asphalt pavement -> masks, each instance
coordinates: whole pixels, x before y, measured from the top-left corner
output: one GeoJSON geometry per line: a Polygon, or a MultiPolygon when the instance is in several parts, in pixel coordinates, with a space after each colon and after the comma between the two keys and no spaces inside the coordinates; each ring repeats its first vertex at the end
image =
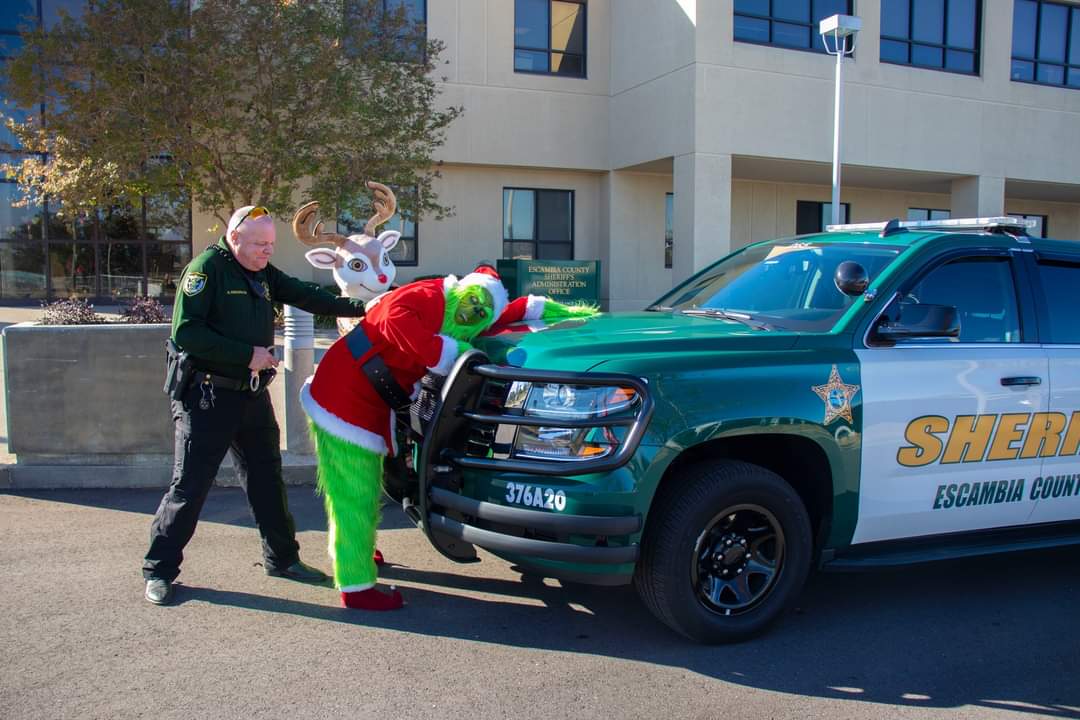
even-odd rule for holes
{"type": "MultiPolygon", "coordinates": [[[[79,490],[0,494],[0,718],[275,718],[741,718],[943,718],[1080,717],[1080,549],[1025,553],[867,574],[814,576],[794,611],[764,637],[734,646],[697,646],[671,633],[648,614],[630,588],[597,588],[519,576],[508,563],[482,552],[480,564],[456,565],[437,554],[397,508],[387,508],[378,542],[390,563],[382,579],[401,588],[409,605],[393,614],[339,609],[336,590],[266,577],[260,563],[259,540],[239,489],[214,488],[186,557],[174,607],[154,607],[143,601],[140,564],[160,490],[79,490]]],[[[308,486],[288,489],[305,561],[327,568],[325,520],[321,504],[308,486]]]]}

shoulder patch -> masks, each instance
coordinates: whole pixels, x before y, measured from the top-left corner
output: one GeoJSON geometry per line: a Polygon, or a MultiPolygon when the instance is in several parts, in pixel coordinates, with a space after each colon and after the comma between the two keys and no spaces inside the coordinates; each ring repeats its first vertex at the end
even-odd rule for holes
{"type": "Polygon", "coordinates": [[[185,277],[183,284],[183,291],[186,296],[194,296],[198,294],[205,288],[207,281],[207,276],[199,272],[189,272],[185,277]]]}

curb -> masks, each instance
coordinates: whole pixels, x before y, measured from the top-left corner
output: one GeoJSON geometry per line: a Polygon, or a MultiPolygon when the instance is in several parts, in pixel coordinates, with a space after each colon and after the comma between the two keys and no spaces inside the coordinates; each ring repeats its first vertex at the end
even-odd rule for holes
{"type": "MultiPolygon", "coordinates": [[[[0,466],[0,490],[105,489],[165,488],[170,485],[173,468],[171,457],[168,462],[140,465],[75,465],[19,464],[0,466]]],[[[298,455],[282,453],[282,473],[286,485],[315,485],[316,460],[314,455],[298,455]]],[[[215,485],[225,487],[240,487],[228,455],[215,478],[215,485]]]]}

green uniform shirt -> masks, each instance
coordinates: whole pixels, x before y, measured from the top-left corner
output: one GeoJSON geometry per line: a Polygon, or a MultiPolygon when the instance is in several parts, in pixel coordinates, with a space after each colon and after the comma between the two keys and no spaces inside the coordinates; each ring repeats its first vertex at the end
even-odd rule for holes
{"type": "Polygon", "coordinates": [[[223,236],[217,244],[208,248],[189,263],[176,293],[172,324],[172,337],[178,346],[192,356],[197,369],[239,379],[247,378],[254,346],[269,347],[274,344],[274,300],[317,314],[352,317],[363,316],[364,308],[362,300],[336,296],[317,286],[291,277],[270,264],[258,272],[248,271],[238,264],[223,236]]]}

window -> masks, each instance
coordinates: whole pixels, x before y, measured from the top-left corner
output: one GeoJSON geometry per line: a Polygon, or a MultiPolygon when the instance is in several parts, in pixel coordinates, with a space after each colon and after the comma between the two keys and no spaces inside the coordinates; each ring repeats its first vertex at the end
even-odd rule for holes
{"type": "Polygon", "coordinates": [[[738,41],[779,46],[783,47],[824,52],[824,47],[817,29],[819,21],[835,14],[852,14],[852,0],[734,0],[734,38],[738,41]]]}
{"type": "Polygon", "coordinates": [[[582,0],[515,0],[514,68],[516,72],[548,74],[582,78],[586,76],[586,3],[582,0]]]}
{"type": "MultiPolygon", "coordinates": [[[[827,226],[832,223],[832,202],[797,201],[796,228],[796,235],[823,232],[827,226]]],[[[850,210],[850,203],[841,203],[840,223],[845,224],[849,222],[850,210]]]]}
{"type": "Polygon", "coordinates": [[[355,28],[358,35],[345,34],[344,43],[350,55],[384,53],[390,61],[423,63],[426,58],[426,40],[427,0],[346,0],[345,5],[346,28],[355,28]],[[394,32],[384,29],[384,23],[393,23],[394,32]],[[397,13],[401,13],[402,25],[397,23],[397,13]]]}
{"type": "MultiPolygon", "coordinates": [[[[396,266],[418,266],[418,226],[409,212],[401,209],[401,198],[415,197],[416,189],[392,188],[398,201],[398,212],[377,229],[377,234],[389,230],[395,230],[402,233],[398,243],[388,254],[396,266]]],[[[368,209],[363,217],[357,218],[348,213],[340,213],[337,220],[337,232],[347,235],[362,233],[368,217],[375,211],[370,206],[371,197],[366,195],[365,200],[368,209]]]]}
{"type": "Polygon", "coordinates": [[[1038,0],[1015,0],[1014,12],[1011,80],[1061,86],[1080,87],[1080,8],[1072,6],[1038,0]]]}
{"type": "Polygon", "coordinates": [[[570,260],[574,259],[573,246],[574,198],[573,191],[514,188],[503,188],[503,257],[513,259],[535,259],[570,260]]]}
{"type": "MultiPolygon", "coordinates": [[[[144,295],[169,300],[175,293],[176,281],[191,258],[191,199],[181,192],[169,198],[146,198],[132,206],[107,208],[92,217],[74,220],[59,216],[59,204],[54,199],[36,207],[12,207],[21,196],[11,178],[0,178],[0,301],[27,300],[62,297],[97,297],[114,301],[144,295]]],[[[7,56],[19,47],[17,33],[19,26],[34,26],[53,31],[63,16],[79,17],[86,0],[8,0],[0,13],[0,56],[7,56]]],[[[0,143],[18,151],[15,138],[6,130],[0,130],[0,143]]],[[[4,113],[22,122],[27,116],[4,102],[4,113]]],[[[0,162],[18,162],[18,155],[2,155],[0,162]]],[[[166,163],[169,159],[161,156],[153,160],[166,163]]]]}
{"type": "Polygon", "coordinates": [[[853,261],[863,266],[872,282],[899,254],[902,247],[865,243],[831,242],[827,237],[819,240],[784,239],[750,245],[728,256],[676,287],[647,309],[662,312],[677,312],[714,318],[718,322],[747,322],[757,328],[761,322],[771,328],[796,331],[823,332],[830,330],[851,306],[864,300],[843,294],[833,281],[840,262],[853,261]]]}
{"type": "Polygon", "coordinates": [[[881,37],[880,58],[882,62],[915,66],[976,75],[979,70],[979,57],[981,14],[981,0],[882,0],[881,37]]]}
{"type": "Polygon", "coordinates": [[[673,268],[673,193],[667,193],[665,199],[665,229],[664,252],[664,268],[673,268]]]}
{"type": "Polygon", "coordinates": [[[907,221],[933,221],[950,219],[952,211],[944,209],[918,208],[909,208],[907,214],[907,221]]]}
{"type": "Polygon", "coordinates": [[[951,261],[934,269],[902,298],[900,313],[903,304],[914,303],[947,305],[957,307],[960,321],[960,342],[1020,343],[1020,325],[1010,261],[1003,257],[975,257],[951,261]]]}
{"type": "Polygon", "coordinates": [[[1080,315],[1075,310],[1080,299],[1080,265],[1063,261],[1041,260],[1038,265],[1040,279],[1039,283],[1045,299],[1045,309],[1049,326],[1047,330],[1048,337],[1041,338],[1043,342],[1066,344],[1080,344],[1080,315]]]}
{"type": "Polygon", "coordinates": [[[382,0],[384,13],[403,12],[406,24],[396,39],[397,52],[402,59],[407,61],[422,62],[426,56],[426,30],[421,34],[421,27],[426,26],[426,16],[427,4],[426,0],[382,0]]]}
{"type": "Polygon", "coordinates": [[[1044,215],[1008,213],[1008,216],[1025,220],[1035,220],[1035,225],[1028,229],[1028,234],[1033,237],[1037,237],[1044,238],[1048,237],[1047,233],[1048,221],[1048,216],[1044,215]]]}

